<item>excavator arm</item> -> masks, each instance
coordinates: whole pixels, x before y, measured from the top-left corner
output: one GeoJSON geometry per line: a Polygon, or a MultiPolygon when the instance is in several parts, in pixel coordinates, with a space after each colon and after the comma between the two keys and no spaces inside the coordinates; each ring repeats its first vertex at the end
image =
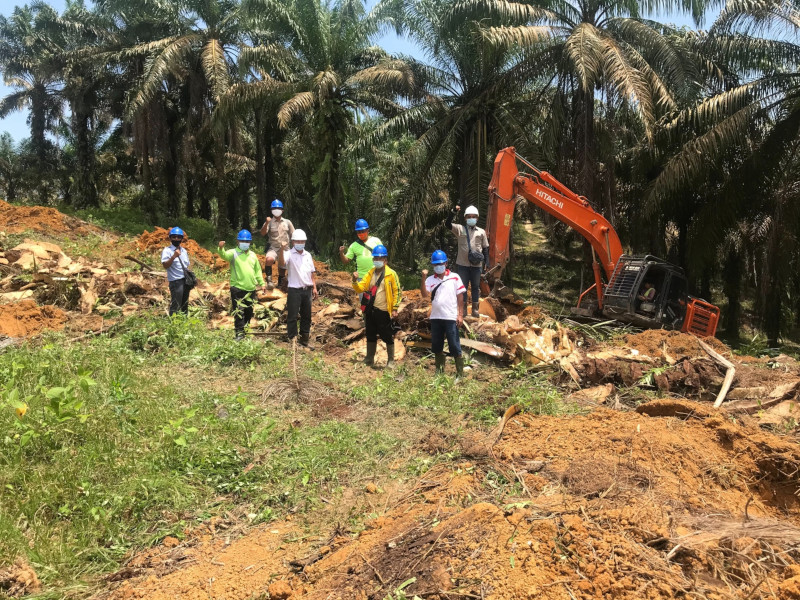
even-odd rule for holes
{"type": "Polygon", "coordinates": [[[490,242],[489,255],[489,270],[495,280],[499,278],[509,259],[509,240],[516,200],[519,195],[544,210],[580,233],[590,244],[593,250],[595,283],[599,306],[602,307],[603,284],[601,270],[605,272],[606,278],[610,279],[618,260],[622,254],[622,246],[616,231],[606,219],[592,208],[587,199],[574,193],[548,173],[539,170],[517,155],[513,146],[500,151],[495,160],[493,174],[489,189],[489,207],[487,219],[487,231],[490,242]],[[521,173],[516,165],[518,160],[531,169],[533,173],[521,173]]]}

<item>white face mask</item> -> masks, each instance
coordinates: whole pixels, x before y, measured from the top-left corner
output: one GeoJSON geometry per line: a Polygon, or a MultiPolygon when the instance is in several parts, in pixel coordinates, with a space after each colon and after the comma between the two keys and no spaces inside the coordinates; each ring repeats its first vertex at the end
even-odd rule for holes
{"type": "Polygon", "coordinates": [[[295,243],[294,246],[295,250],[299,252],[303,252],[304,251],[305,243],[295,243]]]}
{"type": "Polygon", "coordinates": [[[279,209],[272,209],[271,211],[272,215],[276,217],[280,217],[282,214],[283,210],[279,209]]]}
{"type": "Polygon", "coordinates": [[[250,246],[250,243],[246,242],[239,242],[238,246],[240,250],[244,251],[248,251],[250,246]]]}
{"type": "Polygon", "coordinates": [[[381,260],[373,260],[373,264],[376,270],[377,269],[382,269],[385,263],[381,260]]]}
{"type": "Polygon", "coordinates": [[[471,227],[473,227],[477,225],[477,218],[467,218],[466,221],[467,225],[471,227]]]}
{"type": "Polygon", "coordinates": [[[446,265],[444,264],[438,264],[433,266],[433,269],[436,274],[442,274],[444,273],[446,269],[446,265]]]}

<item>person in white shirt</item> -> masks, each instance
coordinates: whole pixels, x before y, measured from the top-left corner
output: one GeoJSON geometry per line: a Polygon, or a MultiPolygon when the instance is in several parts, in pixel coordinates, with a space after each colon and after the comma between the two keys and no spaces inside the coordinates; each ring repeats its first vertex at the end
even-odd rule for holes
{"type": "Polygon", "coordinates": [[[458,274],[450,271],[447,267],[447,255],[441,250],[435,250],[432,255],[431,262],[435,274],[428,277],[428,270],[422,270],[423,279],[420,289],[423,298],[430,297],[432,306],[430,318],[432,350],[435,356],[436,373],[444,372],[446,358],[444,352],[444,341],[446,336],[450,353],[455,358],[457,378],[462,378],[464,364],[459,335],[459,327],[463,324],[464,304],[461,297],[467,290],[458,274]]]}
{"type": "Polygon", "coordinates": [[[185,286],[185,272],[189,267],[190,263],[188,253],[185,248],[180,248],[184,237],[184,231],[178,227],[173,227],[169,232],[169,238],[172,244],[162,249],[161,262],[167,272],[167,277],[171,298],[169,308],[169,315],[171,316],[176,313],[188,314],[188,304],[190,289],[185,286]]]}
{"type": "Polygon", "coordinates": [[[292,245],[290,250],[285,243],[278,257],[278,264],[280,269],[286,269],[288,285],[287,310],[287,337],[290,341],[298,335],[297,322],[299,313],[300,321],[300,327],[299,344],[309,348],[310,340],[311,316],[311,303],[318,295],[315,276],[315,267],[312,256],[305,248],[307,237],[303,229],[295,229],[291,237],[292,245]]]}

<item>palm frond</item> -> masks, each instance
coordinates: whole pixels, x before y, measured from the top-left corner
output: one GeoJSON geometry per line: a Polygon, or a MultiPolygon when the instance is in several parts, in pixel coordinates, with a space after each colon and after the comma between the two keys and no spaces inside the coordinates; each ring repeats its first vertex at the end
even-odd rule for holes
{"type": "Polygon", "coordinates": [[[293,118],[300,115],[309,113],[314,108],[315,102],[314,93],[307,91],[296,93],[293,97],[282,104],[278,112],[278,119],[279,125],[283,128],[288,128],[293,118]]]}

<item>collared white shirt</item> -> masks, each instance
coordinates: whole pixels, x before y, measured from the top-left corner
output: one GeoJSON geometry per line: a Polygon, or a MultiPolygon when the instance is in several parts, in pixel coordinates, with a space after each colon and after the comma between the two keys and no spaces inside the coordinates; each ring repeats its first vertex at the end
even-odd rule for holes
{"type": "Polygon", "coordinates": [[[449,270],[447,270],[441,279],[431,274],[425,281],[426,290],[430,293],[439,286],[433,299],[430,319],[457,320],[458,314],[458,295],[467,292],[459,275],[449,270]]]}
{"type": "Polygon", "coordinates": [[[289,288],[297,288],[308,287],[313,285],[312,275],[316,270],[311,254],[306,249],[301,253],[297,252],[293,247],[291,249],[284,251],[284,261],[287,267],[288,285],[289,288]]]}
{"type": "MultiPolygon", "coordinates": [[[[170,266],[166,268],[167,276],[167,281],[175,281],[185,277],[184,269],[188,269],[190,264],[188,252],[184,247],[181,247],[179,256],[174,260],[170,266]],[[180,260],[183,264],[183,269],[181,266],[180,260]]],[[[173,255],[175,250],[175,246],[171,245],[162,250],[161,260],[162,264],[170,259],[173,255]]]]}

